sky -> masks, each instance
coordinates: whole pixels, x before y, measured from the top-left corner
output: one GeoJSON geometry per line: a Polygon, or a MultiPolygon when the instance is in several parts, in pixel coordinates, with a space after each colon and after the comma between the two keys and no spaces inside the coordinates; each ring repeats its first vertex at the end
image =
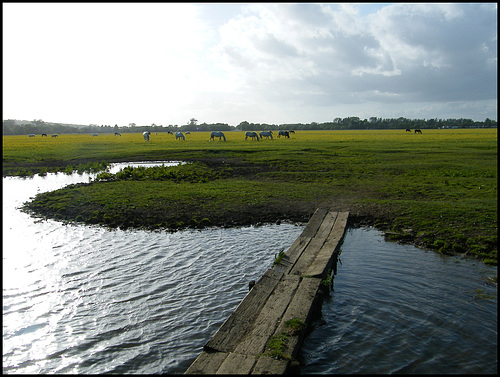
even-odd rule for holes
{"type": "Polygon", "coordinates": [[[497,121],[497,3],[491,3],[234,3],[3,3],[3,119],[33,120],[86,125],[184,125],[194,118],[200,123],[223,123],[235,126],[243,122],[272,124],[326,122],[345,117],[431,119],[465,118],[483,122],[487,118],[497,121]]]}

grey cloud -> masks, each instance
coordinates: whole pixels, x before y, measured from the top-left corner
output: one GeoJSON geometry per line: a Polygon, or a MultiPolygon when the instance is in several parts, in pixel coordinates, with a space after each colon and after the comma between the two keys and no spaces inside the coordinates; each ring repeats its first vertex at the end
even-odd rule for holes
{"type": "Polygon", "coordinates": [[[492,64],[496,59],[497,55],[496,44],[496,12],[475,4],[459,4],[463,10],[462,16],[446,19],[442,13],[418,12],[418,8],[412,13],[410,18],[405,12],[390,15],[392,27],[386,33],[397,33],[397,38],[406,44],[410,48],[419,48],[423,54],[412,60],[399,56],[396,63],[402,72],[399,84],[404,91],[405,85],[415,87],[424,96],[429,96],[434,99],[443,100],[448,98],[477,99],[496,97],[496,63],[492,64]]]}
{"type": "MultiPolygon", "coordinates": [[[[376,14],[365,17],[346,14],[344,19],[340,9],[328,10],[327,5],[303,4],[274,4],[268,11],[275,12],[274,18],[283,21],[282,29],[276,35],[276,29],[263,22],[261,26],[270,28],[259,34],[266,36],[253,40],[253,47],[266,53],[265,70],[252,71],[253,76],[247,80],[252,92],[269,101],[324,107],[345,104],[379,103],[383,106],[422,103],[445,103],[461,101],[478,101],[497,100],[497,30],[496,7],[472,4],[435,5],[429,4],[398,4],[389,6],[376,14]],[[286,65],[289,75],[272,73],[284,71],[286,65]],[[288,40],[283,37],[288,30],[292,34],[288,40]]],[[[249,52],[239,50],[239,61],[252,60],[258,65],[258,59],[249,52]]]]}
{"type": "Polygon", "coordinates": [[[232,46],[223,46],[222,51],[223,55],[229,58],[230,63],[241,68],[249,69],[254,68],[254,63],[253,65],[250,59],[246,59],[237,49],[232,46]]]}
{"type": "MultiPolygon", "coordinates": [[[[391,13],[391,28],[387,31],[410,47],[422,51],[422,55],[412,60],[393,53],[390,49],[381,49],[381,41],[376,34],[353,36],[337,35],[332,44],[336,52],[330,58],[339,65],[344,65],[344,76],[340,77],[335,71],[325,71],[326,76],[331,75],[331,83],[344,88],[346,92],[363,93],[375,93],[372,99],[383,101],[447,101],[492,99],[497,97],[497,83],[496,12],[475,4],[462,4],[463,16],[447,19],[440,13],[418,13],[418,8],[408,13],[391,13]],[[359,78],[348,74],[348,70],[355,71],[357,67],[371,68],[380,67],[380,72],[389,72],[397,68],[401,74],[387,77],[368,72],[359,78]],[[367,52],[371,49],[378,54],[370,56],[367,52]],[[380,93],[394,93],[399,95],[380,95],[380,93]]],[[[325,61],[325,67],[330,63],[325,61]]]]}
{"type": "Polygon", "coordinates": [[[347,75],[355,74],[357,70],[363,68],[376,70],[378,67],[382,71],[393,71],[394,67],[387,53],[381,50],[379,42],[369,35],[350,35],[336,34],[334,38],[329,44],[332,49],[332,53],[327,59],[335,62],[339,65],[344,67],[342,74],[347,75]],[[369,51],[376,52],[373,54],[369,51]]]}
{"type": "Polygon", "coordinates": [[[317,4],[298,3],[296,4],[288,4],[282,8],[283,10],[283,15],[298,20],[303,27],[307,25],[317,27],[330,25],[331,20],[330,16],[325,13],[321,5],[317,4]]]}
{"type": "Polygon", "coordinates": [[[296,48],[282,40],[280,40],[271,34],[267,34],[264,38],[256,38],[252,41],[257,50],[279,57],[284,57],[297,56],[298,54],[296,48]]]}

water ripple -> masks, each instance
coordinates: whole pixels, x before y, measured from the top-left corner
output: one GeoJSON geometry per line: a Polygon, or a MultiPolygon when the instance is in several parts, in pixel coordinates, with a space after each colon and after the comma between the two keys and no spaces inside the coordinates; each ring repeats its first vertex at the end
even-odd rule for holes
{"type": "MultiPolygon", "coordinates": [[[[127,230],[111,231],[97,227],[64,226],[54,221],[37,222],[12,207],[27,199],[19,197],[8,204],[4,200],[4,215],[9,214],[9,225],[4,222],[3,347],[3,373],[59,373],[82,374],[118,373],[183,373],[205,344],[248,292],[248,281],[259,279],[270,266],[279,250],[288,248],[305,227],[289,224],[170,233],[127,230]]],[[[469,284],[474,273],[469,263],[448,262],[416,249],[387,250],[379,235],[369,230],[351,230],[346,237],[333,293],[323,306],[323,318],[311,335],[305,348],[306,373],[415,373],[432,371],[454,371],[454,364],[461,366],[459,371],[477,372],[481,361],[489,372],[494,349],[496,371],[496,302],[473,300],[477,288],[491,293],[482,283],[469,284]]],[[[16,179],[4,180],[4,190],[33,196],[42,182],[48,182],[43,191],[67,184],[67,175],[48,175],[43,180],[25,181],[20,188],[16,179]]]]}
{"type": "MultiPolygon", "coordinates": [[[[497,366],[496,347],[496,287],[485,287],[473,262],[454,257],[445,258],[408,246],[380,242],[382,236],[379,232],[369,229],[356,230],[350,229],[342,246],[341,263],[334,281],[334,290],[330,300],[325,300],[322,310],[323,323],[313,331],[307,339],[303,349],[304,373],[370,373],[496,373],[497,366]],[[463,291],[473,292],[478,289],[486,289],[495,299],[475,301],[463,291]]],[[[496,275],[496,269],[490,268],[490,274],[496,275]]]]}

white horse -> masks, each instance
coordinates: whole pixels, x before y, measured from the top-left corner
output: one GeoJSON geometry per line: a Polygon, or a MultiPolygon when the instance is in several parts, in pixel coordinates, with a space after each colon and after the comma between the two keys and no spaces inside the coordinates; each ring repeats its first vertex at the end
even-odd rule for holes
{"type": "Polygon", "coordinates": [[[260,132],[260,137],[262,138],[266,137],[268,139],[270,136],[271,140],[273,140],[272,131],[264,131],[260,132]]]}
{"type": "Polygon", "coordinates": [[[93,135],[93,137],[98,136],[98,133],[93,133],[92,137],[93,135]]]}
{"type": "Polygon", "coordinates": [[[290,138],[289,131],[280,130],[278,134],[278,138],[280,138],[280,136],[284,136],[286,138],[290,138]]]}
{"type": "Polygon", "coordinates": [[[149,131],[145,131],[143,132],[143,136],[145,140],[145,141],[149,142],[150,131],[149,133],[149,131]]]}
{"type": "Polygon", "coordinates": [[[219,141],[221,138],[222,137],[226,142],[226,138],[224,134],[220,131],[212,131],[211,134],[209,141],[215,140],[215,137],[219,137],[219,141]]]}
{"type": "Polygon", "coordinates": [[[35,134],[29,134],[29,137],[35,137],[35,134]]]}
{"type": "Polygon", "coordinates": [[[176,132],[175,135],[176,140],[181,140],[179,139],[185,140],[185,137],[182,132],[176,132]]]}
{"type": "Polygon", "coordinates": [[[245,139],[246,141],[248,137],[251,137],[253,141],[256,138],[257,141],[259,141],[259,137],[257,133],[253,131],[247,131],[245,134],[245,139]]]}

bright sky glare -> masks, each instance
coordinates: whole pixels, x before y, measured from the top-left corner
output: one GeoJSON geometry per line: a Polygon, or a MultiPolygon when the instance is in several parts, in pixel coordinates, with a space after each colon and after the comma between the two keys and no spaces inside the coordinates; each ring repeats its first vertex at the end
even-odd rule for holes
{"type": "Polygon", "coordinates": [[[235,126],[244,121],[269,124],[326,122],[349,116],[422,119],[470,118],[474,120],[497,119],[497,3],[395,3],[328,4],[295,3],[3,3],[3,119],[42,120],[49,122],[126,126],[132,123],[139,125],[185,125],[193,117],[200,123],[225,123],[235,126]]]}

